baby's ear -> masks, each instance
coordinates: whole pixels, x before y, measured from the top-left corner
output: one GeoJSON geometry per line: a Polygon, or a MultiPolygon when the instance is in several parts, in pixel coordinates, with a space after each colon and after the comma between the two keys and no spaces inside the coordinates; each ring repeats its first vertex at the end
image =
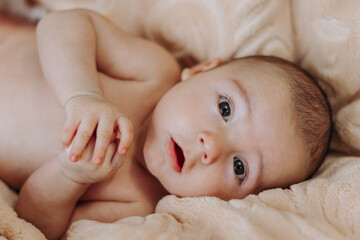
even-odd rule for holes
{"type": "Polygon", "coordinates": [[[205,71],[209,70],[218,66],[222,63],[222,59],[220,58],[217,58],[203,62],[200,63],[190,68],[185,68],[182,72],[181,77],[181,81],[184,81],[195,75],[204,71],[205,71]]]}

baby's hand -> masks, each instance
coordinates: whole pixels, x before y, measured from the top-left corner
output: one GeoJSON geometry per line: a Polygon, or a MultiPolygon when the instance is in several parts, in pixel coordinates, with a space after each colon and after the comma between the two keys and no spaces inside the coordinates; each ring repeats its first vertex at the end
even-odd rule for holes
{"type": "Polygon", "coordinates": [[[62,142],[67,146],[72,145],[69,155],[69,159],[74,162],[78,160],[87,145],[96,128],[96,140],[94,152],[92,158],[93,164],[100,164],[103,162],[108,146],[112,139],[117,136],[118,132],[120,133],[120,143],[118,147],[119,154],[125,154],[130,146],[133,138],[133,127],[131,121],[120,113],[115,105],[106,100],[102,95],[92,95],[83,95],[71,98],[65,105],[66,119],[62,136],[62,142]]]}
{"type": "Polygon", "coordinates": [[[103,181],[111,177],[122,164],[125,160],[125,155],[116,154],[116,146],[119,142],[117,139],[109,144],[107,148],[105,157],[103,163],[98,165],[93,164],[92,159],[93,152],[95,147],[95,137],[91,137],[86,147],[78,161],[73,162],[68,159],[69,148],[65,149],[59,153],[57,160],[57,164],[63,174],[69,179],[75,182],[82,184],[90,184],[98,182],[103,181]]]}

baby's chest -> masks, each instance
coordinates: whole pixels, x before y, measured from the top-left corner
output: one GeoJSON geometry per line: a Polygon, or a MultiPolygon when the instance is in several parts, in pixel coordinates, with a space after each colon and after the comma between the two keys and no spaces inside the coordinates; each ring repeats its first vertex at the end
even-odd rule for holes
{"type": "Polygon", "coordinates": [[[78,219],[91,219],[103,222],[112,222],[125,217],[134,216],[145,216],[154,212],[154,210],[158,201],[162,196],[156,195],[156,191],[152,191],[153,187],[149,185],[149,181],[141,176],[141,170],[134,166],[129,160],[128,163],[123,165],[113,177],[109,180],[92,185],[83,196],[80,200],[75,211],[78,215],[78,219]]]}
{"type": "Polygon", "coordinates": [[[138,144],[136,137],[133,142],[133,145],[128,152],[125,161],[111,179],[91,185],[80,200],[85,201],[109,201],[132,202],[154,202],[156,203],[164,194],[163,188],[159,181],[144,168],[139,162],[135,160],[138,155],[139,149],[134,146],[138,144]]]}
{"type": "MultiPolygon", "coordinates": [[[[164,196],[163,192],[156,190],[162,187],[156,179],[151,174],[146,171],[138,161],[134,160],[134,153],[137,152],[135,147],[131,147],[125,160],[124,164],[120,167],[112,178],[106,181],[91,185],[79,201],[75,209],[73,216],[73,221],[83,219],[89,219],[104,222],[113,222],[125,217],[134,216],[145,216],[154,212],[157,202],[164,196]]],[[[136,146],[136,137],[134,140],[136,146]]]]}
{"type": "Polygon", "coordinates": [[[154,212],[156,203],[149,201],[146,195],[143,194],[141,188],[136,188],[133,183],[127,180],[128,176],[120,175],[113,176],[112,180],[92,185],[79,201],[73,213],[72,221],[83,219],[95,220],[101,222],[113,222],[126,217],[135,216],[145,216],[154,212]]]}
{"type": "Polygon", "coordinates": [[[121,167],[115,174],[112,178],[106,181],[94,184],[90,186],[81,199],[83,201],[117,201],[121,202],[142,201],[144,197],[143,194],[143,189],[135,184],[132,174],[131,164],[124,163],[121,167]]]}

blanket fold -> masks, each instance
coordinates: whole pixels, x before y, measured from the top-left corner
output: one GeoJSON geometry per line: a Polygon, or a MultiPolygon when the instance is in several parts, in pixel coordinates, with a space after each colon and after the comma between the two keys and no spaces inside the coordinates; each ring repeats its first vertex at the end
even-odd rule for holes
{"type": "Polygon", "coordinates": [[[12,190],[4,183],[0,179],[0,239],[13,240],[46,240],[45,236],[35,227],[31,224],[20,218],[18,218],[14,208],[17,197],[16,193],[12,190]]]}
{"type": "Polygon", "coordinates": [[[186,66],[201,61],[219,57],[227,60],[231,58],[257,54],[258,55],[275,55],[290,60],[294,60],[294,53],[293,34],[289,1],[266,0],[258,1],[248,1],[228,0],[224,1],[212,0],[172,0],[168,1],[160,0],[134,0],[129,5],[127,1],[108,0],[102,4],[95,0],[65,0],[57,1],[39,0],[51,10],[61,10],[82,7],[97,11],[112,19],[117,25],[133,34],[153,40],[164,46],[186,66]]]}

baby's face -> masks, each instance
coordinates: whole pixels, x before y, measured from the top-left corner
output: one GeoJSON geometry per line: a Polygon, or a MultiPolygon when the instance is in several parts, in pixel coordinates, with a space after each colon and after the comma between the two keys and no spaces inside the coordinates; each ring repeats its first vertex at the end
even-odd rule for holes
{"type": "Polygon", "coordinates": [[[228,64],[206,72],[201,73],[177,85],[166,94],[161,100],[154,111],[150,124],[144,150],[145,161],[149,170],[163,185],[171,193],[182,197],[191,196],[215,196],[223,199],[242,198],[252,193],[257,193],[264,189],[276,187],[285,187],[293,183],[303,180],[306,176],[304,160],[303,142],[297,132],[292,103],[290,99],[290,89],[286,82],[281,77],[280,71],[275,67],[269,64],[254,65],[245,62],[240,64],[228,64]]]}

